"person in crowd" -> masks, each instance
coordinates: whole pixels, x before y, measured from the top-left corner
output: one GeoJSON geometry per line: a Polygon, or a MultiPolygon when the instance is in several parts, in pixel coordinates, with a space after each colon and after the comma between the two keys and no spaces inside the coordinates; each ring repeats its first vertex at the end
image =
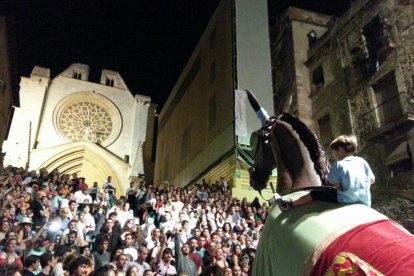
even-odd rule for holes
{"type": "Polygon", "coordinates": [[[214,254],[212,257],[212,264],[218,266],[224,270],[227,267],[229,267],[229,265],[226,260],[223,249],[218,247],[217,247],[214,252],[214,254]]]}
{"type": "Polygon", "coordinates": [[[98,247],[96,251],[93,252],[93,254],[95,261],[95,268],[97,269],[101,267],[110,262],[111,256],[110,252],[108,252],[109,242],[109,238],[106,236],[101,237],[98,242],[98,247]]]}
{"type": "Polygon", "coordinates": [[[40,264],[39,257],[35,255],[31,255],[27,257],[24,262],[24,269],[22,273],[22,276],[34,276],[37,274],[33,273],[38,270],[40,264]]]}
{"type": "Polygon", "coordinates": [[[202,257],[197,253],[198,243],[196,238],[192,238],[188,241],[189,249],[190,247],[190,252],[188,255],[191,260],[195,263],[196,267],[197,275],[201,274],[203,265],[202,257]]]}
{"type": "Polygon", "coordinates": [[[122,204],[122,208],[121,210],[117,212],[117,216],[120,226],[123,227],[126,221],[134,218],[133,210],[130,210],[130,204],[127,202],[123,202],[122,204]]]}
{"type": "Polygon", "coordinates": [[[9,166],[0,170],[0,188],[2,192],[7,191],[0,199],[0,206],[4,206],[0,211],[0,244],[3,249],[0,253],[0,273],[9,269],[30,275],[87,275],[94,270],[93,275],[200,275],[211,272],[221,275],[231,275],[230,267],[235,269],[235,273],[250,273],[251,266],[258,240],[270,208],[257,203],[253,206],[246,200],[240,202],[232,197],[228,189],[223,189],[223,178],[212,182],[211,186],[205,179],[201,184],[187,188],[177,188],[168,183],[160,185],[142,182],[138,185],[131,185],[126,197],[116,198],[115,186],[110,178],[101,190],[95,183],[96,195],[91,199],[84,178],[75,174],[61,174],[56,170],[49,172],[43,168],[37,173],[9,166]],[[138,212],[130,211],[130,195],[143,204],[138,212]],[[234,251],[238,252],[243,249],[237,264],[233,260],[234,251]],[[40,261],[29,264],[31,256],[40,255],[40,261]],[[243,252],[247,257],[247,268],[244,264],[243,252]],[[239,228],[234,233],[233,228],[236,221],[239,228]],[[177,249],[174,262],[173,251],[177,249]],[[28,263],[23,268],[23,259],[28,263]],[[109,198],[114,202],[109,205],[109,198]]]}
{"type": "Polygon", "coordinates": [[[196,276],[197,274],[197,269],[196,265],[193,260],[189,257],[190,251],[190,247],[187,243],[183,243],[182,238],[183,233],[181,229],[180,230],[176,235],[175,244],[175,256],[177,264],[177,272],[180,273],[186,273],[191,276],[196,276]]]}
{"type": "Polygon", "coordinates": [[[93,201],[91,196],[89,195],[89,191],[86,184],[84,183],[79,184],[83,186],[79,186],[81,187],[79,191],[75,192],[74,196],[75,198],[76,203],[80,204],[87,203],[92,203],[93,201]],[[86,185],[83,185],[81,184],[85,184],[86,185]]]}
{"type": "Polygon", "coordinates": [[[23,217],[19,222],[20,227],[21,227],[19,231],[18,232],[18,242],[21,246],[21,249],[26,249],[26,244],[31,241],[31,239],[35,236],[36,232],[32,230],[32,227],[33,223],[30,217],[23,217]]]}
{"type": "Polygon", "coordinates": [[[128,254],[132,256],[132,260],[135,261],[138,259],[138,252],[136,248],[134,247],[135,243],[134,237],[133,237],[132,233],[129,233],[125,235],[124,246],[124,254],[128,254]]]}
{"type": "Polygon", "coordinates": [[[226,267],[224,271],[224,276],[232,276],[233,274],[232,269],[230,267],[226,267]]]}
{"type": "Polygon", "coordinates": [[[242,275],[242,270],[240,266],[234,266],[233,269],[233,276],[242,276],[243,274],[242,275]]]}
{"type": "Polygon", "coordinates": [[[78,227],[78,220],[75,218],[70,221],[67,229],[64,231],[61,239],[60,242],[61,245],[65,244],[65,243],[70,245],[71,246],[73,245],[79,247],[84,245],[84,239],[82,230],[79,228],[78,227]],[[73,242],[73,244],[71,242],[73,241],[69,241],[69,235],[71,232],[74,233],[76,233],[76,238],[73,242]]]}
{"type": "Polygon", "coordinates": [[[146,261],[148,257],[149,251],[147,250],[149,249],[144,246],[140,246],[138,249],[138,257],[136,263],[139,269],[140,276],[144,274],[142,273],[146,270],[151,269],[150,265],[146,261]]]}
{"type": "Polygon", "coordinates": [[[46,252],[40,256],[40,263],[42,270],[42,271],[37,275],[42,276],[52,275],[52,271],[55,266],[57,262],[57,258],[50,253],[46,252]]]}
{"type": "Polygon", "coordinates": [[[9,232],[10,228],[10,222],[7,218],[3,218],[0,225],[0,240],[2,240],[6,237],[4,236],[9,232]]]}
{"type": "Polygon", "coordinates": [[[114,221],[112,218],[108,218],[105,223],[106,224],[102,227],[101,231],[96,238],[96,240],[95,245],[99,245],[96,243],[98,243],[103,236],[104,236],[108,237],[109,241],[109,246],[108,251],[112,253],[116,250],[115,249],[120,247],[122,243],[122,241],[119,233],[117,227],[116,229],[114,221]]]}
{"type": "Polygon", "coordinates": [[[69,219],[76,219],[77,215],[77,211],[78,205],[75,200],[71,200],[73,199],[69,200],[68,205],[69,209],[69,213],[68,215],[69,219]]]}
{"type": "Polygon", "coordinates": [[[153,271],[154,270],[157,276],[166,275],[176,275],[177,271],[175,267],[171,262],[172,260],[173,252],[171,248],[166,247],[166,243],[163,243],[160,250],[156,260],[153,271]]]}
{"type": "Polygon", "coordinates": [[[108,176],[107,179],[107,181],[103,184],[103,188],[107,190],[109,197],[109,202],[111,207],[114,206],[115,196],[116,190],[116,186],[113,182],[112,184],[112,176],[108,176]]]}
{"type": "Polygon", "coordinates": [[[16,238],[11,238],[5,242],[5,251],[1,252],[0,255],[0,265],[3,264],[10,264],[15,263],[20,269],[23,268],[22,257],[22,250],[17,247],[18,242],[16,238]]]}
{"type": "MultiPolygon", "coordinates": [[[[139,276],[141,275],[139,269],[139,267],[137,265],[133,264],[129,266],[128,265],[126,272],[126,276],[139,276]]],[[[142,274],[144,274],[143,272],[142,274]]]]}
{"type": "Polygon", "coordinates": [[[126,271],[126,266],[129,261],[129,260],[128,256],[122,253],[121,255],[115,256],[114,261],[114,269],[121,272],[126,271]]]}
{"type": "Polygon", "coordinates": [[[70,276],[84,276],[88,275],[91,271],[92,264],[91,263],[90,259],[84,256],[79,256],[70,262],[68,271],[70,276]]]}

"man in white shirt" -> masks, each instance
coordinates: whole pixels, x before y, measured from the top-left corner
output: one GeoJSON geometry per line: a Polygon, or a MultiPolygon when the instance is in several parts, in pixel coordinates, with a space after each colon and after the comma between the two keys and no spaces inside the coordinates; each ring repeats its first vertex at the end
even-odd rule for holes
{"type": "Polygon", "coordinates": [[[74,196],[77,203],[92,203],[92,198],[89,194],[88,189],[84,187],[80,190],[76,192],[75,192],[74,196]]]}
{"type": "Polygon", "coordinates": [[[180,195],[177,194],[175,197],[175,202],[174,200],[171,204],[173,205],[171,206],[175,206],[177,211],[180,212],[184,206],[184,204],[180,199],[180,195]]]}
{"type": "Polygon", "coordinates": [[[160,242],[159,241],[160,233],[161,235],[160,229],[156,228],[152,230],[151,235],[150,237],[145,240],[147,243],[147,248],[148,250],[152,250],[155,246],[158,246],[160,242]]]}
{"type": "Polygon", "coordinates": [[[133,238],[132,234],[129,233],[125,235],[125,243],[124,254],[128,254],[132,256],[132,260],[135,261],[138,259],[138,252],[136,248],[134,248],[135,239],[133,238]]]}
{"type": "Polygon", "coordinates": [[[150,265],[146,262],[146,260],[148,256],[149,251],[148,250],[145,246],[140,246],[138,249],[138,257],[136,261],[137,262],[130,262],[127,267],[126,269],[127,269],[131,266],[137,266],[139,270],[139,276],[143,276],[144,271],[147,270],[151,269],[150,265]]]}

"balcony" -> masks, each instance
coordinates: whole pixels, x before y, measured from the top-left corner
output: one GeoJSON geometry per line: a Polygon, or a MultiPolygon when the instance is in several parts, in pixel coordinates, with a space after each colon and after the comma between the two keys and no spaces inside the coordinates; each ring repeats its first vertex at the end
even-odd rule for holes
{"type": "Polygon", "coordinates": [[[389,180],[387,184],[388,184],[389,189],[390,193],[400,197],[410,199],[410,200],[414,200],[414,171],[412,170],[402,173],[401,173],[394,177],[389,180]]]}
{"type": "Polygon", "coordinates": [[[360,133],[365,139],[369,140],[374,138],[396,130],[398,128],[402,130],[402,127],[410,124],[414,125],[414,93],[403,91],[390,98],[364,114],[358,117],[358,124],[360,129],[360,133]]]}

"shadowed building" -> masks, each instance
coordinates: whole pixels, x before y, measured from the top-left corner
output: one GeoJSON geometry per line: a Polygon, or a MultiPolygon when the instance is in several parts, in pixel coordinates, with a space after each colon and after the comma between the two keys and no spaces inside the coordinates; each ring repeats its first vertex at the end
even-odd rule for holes
{"type": "Polygon", "coordinates": [[[369,161],[375,173],[377,185],[373,185],[373,190],[385,190],[414,200],[413,186],[414,122],[414,81],[413,77],[414,43],[414,10],[413,1],[397,1],[383,0],[379,1],[359,0],[353,2],[350,8],[341,16],[328,21],[326,16],[293,8],[289,8],[279,21],[279,27],[275,27],[276,32],[272,37],[273,68],[275,100],[282,98],[284,92],[293,91],[294,99],[291,111],[306,121],[315,129],[326,149],[333,137],[343,134],[356,134],[359,141],[359,153],[369,161]]]}
{"type": "Polygon", "coordinates": [[[161,183],[166,180],[177,186],[184,186],[204,179],[208,182],[215,182],[222,176],[229,181],[235,195],[239,197],[245,196],[252,200],[258,194],[250,189],[247,168],[251,165],[250,146],[250,133],[260,127],[260,123],[246,99],[245,89],[250,89],[269,112],[273,114],[271,69],[268,24],[267,2],[263,0],[255,1],[242,0],[238,1],[222,0],[218,6],[174,87],[170,96],[160,114],[159,118],[155,181],[161,183]]]}
{"type": "Polygon", "coordinates": [[[0,17],[0,166],[3,162],[2,144],[7,137],[9,132],[12,119],[13,118],[14,108],[19,106],[19,99],[17,74],[16,55],[14,27],[12,18],[0,17]]]}
{"type": "Polygon", "coordinates": [[[100,83],[88,82],[89,66],[83,64],[75,63],[54,78],[50,80],[50,69],[35,66],[30,77],[22,77],[20,84],[21,106],[16,111],[12,124],[9,137],[5,144],[5,164],[11,164],[15,166],[26,166],[31,169],[38,169],[44,167],[50,171],[57,169],[62,174],[68,174],[75,173],[86,178],[86,182],[90,184],[96,181],[100,184],[104,183],[108,176],[112,176],[114,182],[118,188],[118,192],[123,194],[124,190],[129,186],[130,177],[144,174],[143,145],[146,140],[148,113],[151,99],[147,96],[135,95],[131,93],[118,72],[107,70],[102,70],[100,83]]]}

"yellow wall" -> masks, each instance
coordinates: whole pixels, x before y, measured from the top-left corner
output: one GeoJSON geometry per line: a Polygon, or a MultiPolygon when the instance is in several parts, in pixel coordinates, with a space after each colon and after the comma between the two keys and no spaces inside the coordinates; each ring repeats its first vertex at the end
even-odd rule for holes
{"type": "Polygon", "coordinates": [[[230,1],[224,1],[219,5],[218,12],[212,18],[170,96],[160,115],[156,163],[155,182],[160,183],[165,180],[169,180],[174,185],[181,186],[189,184],[193,176],[201,173],[212,163],[234,147],[234,133],[232,124],[234,120],[234,106],[233,102],[234,94],[232,76],[232,53],[231,8],[230,1]],[[216,107],[216,124],[210,128],[209,123],[209,102],[215,96],[216,107]],[[183,134],[189,126],[191,126],[189,151],[186,156],[182,155],[183,134]],[[200,65],[194,78],[185,90],[184,94],[180,97],[183,87],[187,87],[189,76],[193,74],[198,61],[200,65]],[[211,147],[208,151],[208,146],[214,143],[219,138],[225,144],[218,147],[211,147]],[[210,81],[211,67],[215,62],[215,81],[210,81]],[[211,36],[215,29],[216,41],[215,45],[211,46],[211,36]],[[177,176],[187,168],[191,166],[191,172],[177,176]],[[226,137],[221,136],[226,131],[226,137]]]}

